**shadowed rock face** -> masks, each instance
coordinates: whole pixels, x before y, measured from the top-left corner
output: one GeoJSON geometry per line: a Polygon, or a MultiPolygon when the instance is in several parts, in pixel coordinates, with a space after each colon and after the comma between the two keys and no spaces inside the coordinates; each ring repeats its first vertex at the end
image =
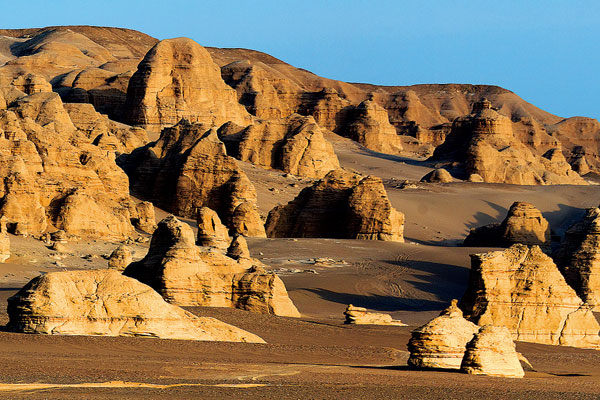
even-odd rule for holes
{"type": "Polygon", "coordinates": [[[244,172],[237,165],[235,159],[227,155],[225,147],[219,139],[215,130],[209,130],[205,125],[195,124],[182,120],[177,125],[163,130],[159,140],[136,150],[129,155],[122,157],[119,161],[130,178],[131,191],[152,202],[156,205],[181,217],[196,218],[198,209],[206,206],[216,211],[223,223],[234,233],[238,233],[248,236],[265,236],[264,227],[256,206],[256,191],[244,172]]]}
{"type": "Polygon", "coordinates": [[[114,270],[53,272],[35,278],[16,294],[8,300],[9,330],[28,333],[76,335],[131,336],[142,336],[169,339],[247,342],[264,343],[262,339],[250,333],[212,318],[198,317],[176,306],[166,303],[161,296],[149,287],[114,270]]]}
{"type": "Polygon", "coordinates": [[[567,282],[587,304],[593,307],[596,311],[600,310],[600,208],[590,208],[586,213],[582,221],[575,224],[566,231],[564,240],[555,258],[559,267],[567,282]]]}
{"type": "Polygon", "coordinates": [[[341,169],[332,171],[311,187],[302,190],[297,197],[286,205],[276,207],[270,211],[266,224],[266,229],[268,237],[319,237],[376,240],[403,241],[404,215],[393,208],[390,203],[381,180],[371,176],[366,177],[341,169]]]}
{"type": "Polygon", "coordinates": [[[472,229],[464,242],[464,246],[493,247],[508,247],[514,244],[519,243],[529,245],[538,245],[546,251],[550,250],[550,246],[551,234],[548,222],[543,216],[541,212],[531,204],[523,202],[516,202],[511,205],[506,218],[500,224],[496,223],[472,229]]]}
{"type": "Polygon", "coordinates": [[[407,365],[417,368],[432,368],[459,369],[468,343],[479,330],[478,326],[464,318],[462,312],[457,305],[457,300],[453,300],[451,305],[438,316],[426,324],[414,330],[408,344],[410,355],[407,365]]]}
{"type": "Polygon", "coordinates": [[[491,103],[485,100],[474,104],[473,110],[470,115],[458,118],[453,123],[451,132],[442,145],[436,148],[432,160],[452,160],[461,163],[467,176],[471,174],[479,174],[485,182],[518,184],[525,185],[552,184],[587,184],[584,180],[573,170],[564,157],[560,149],[560,143],[556,142],[554,146],[541,156],[534,153],[524,144],[516,138],[510,119],[491,108],[491,103]]]}
{"type": "Polygon", "coordinates": [[[466,346],[466,351],[461,366],[461,371],[465,372],[469,374],[519,378],[524,377],[524,371],[521,365],[509,330],[503,326],[494,326],[488,325],[479,329],[473,338],[466,346]]]}
{"type": "Polygon", "coordinates": [[[252,119],[243,106],[238,103],[236,92],[222,80],[219,67],[214,63],[209,53],[201,46],[192,40],[185,37],[160,41],[148,52],[129,81],[126,106],[129,111],[129,124],[142,126],[154,131],[159,131],[164,127],[174,125],[182,119],[217,126],[230,121],[242,126],[250,123],[252,119]]]}
{"type": "Polygon", "coordinates": [[[600,348],[600,326],[594,316],[590,307],[585,305],[572,288],[568,285],[551,258],[544,254],[538,246],[529,247],[524,245],[516,244],[506,250],[471,255],[472,264],[469,283],[460,305],[468,319],[480,325],[507,326],[515,340],[538,343],[588,348],[600,348]]]}
{"type": "Polygon", "coordinates": [[[183,306],[206,306],[239,308],[255,312],[285,316],[296,317],[300,315],[288,296],[283,282],[274,274],[266,272],[259,261],[248,257],[229,258],[220,249],[205,247],[198,247],[191,227],[170,216],[160,222],[153,235],[148,253],[143,260],[131,264],[125,269],[124,274],[133,277],[155,289],[170,303],[183,306]]]}
{"type": "Polygon", "coordinates": [[[325,138],[321,129],[312,117],[304,117],[293,113],[289,117],[275,120],[259,121],[243,129],[236,127],[232,124],[227,124],[219,129],[219,136],[225,142],[229,154],[243,161],[247,161],[260,166],[277,169],[299,176],[311,178],[321,178],[330,171],[339,167],[339,162],[331,144],[325,138]]]}

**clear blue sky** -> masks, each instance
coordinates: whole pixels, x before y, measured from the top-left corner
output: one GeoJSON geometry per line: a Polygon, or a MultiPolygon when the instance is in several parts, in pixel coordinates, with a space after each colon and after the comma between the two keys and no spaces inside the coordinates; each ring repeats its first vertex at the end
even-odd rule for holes
{"type": "Polygon", "coordinates": [[[304,68],[324,77],[347,81],[391,85],[406,85],[420,83],[456,83],[495,84],[513,91],[526,100],[550,112],[565,117],[579,115],[600,118],[600,1],[574,0],[566,1],[481,1],[477,0],[393,1],[314,0],[296,1],[275,0],[217,1],[148,0],[144,1],[31,0],[26,2],[5,0],[2,5],[1,28],[39,27],[53,25],[92,25],[125,27],[142,31],[160,39],[187,36],[206,46],[249,48],[266,52],[295,66],[304,68]]]}

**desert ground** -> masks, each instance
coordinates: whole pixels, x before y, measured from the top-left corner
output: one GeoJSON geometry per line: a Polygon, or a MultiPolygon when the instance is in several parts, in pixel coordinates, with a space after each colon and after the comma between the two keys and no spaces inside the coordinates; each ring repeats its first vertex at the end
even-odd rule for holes
{"type": "MultiPolygon", "coordinates": [[[[252,256],[261,260],[282,278],[293,301],[303,316],[298,319],[251,313],[235,309],[188,307],[196,315],[212,316],[261,336],[268,344],[205,342],[118,337],[50,336],[0,332],[1,353],[0,358],[0,397],[5,398],[255,398],[274,399],[369,398],[454,399],[463,398],[578,399],[597,398],[600,391],[600,351],[517,342],[517,350],[524,354],[534,367],[521,379],[482,377],[442,371],[417,371],[407,368],[407,344],[411,330],[436,316],[454,298],[460,298],[466,287],[470,265],[469,254],[491,250],[459,246],[470,228],[501,220],[513,201],[528,201],[540,209],[558,236],[588,207],[599,205],[600,186],[524,186],[472,183],[428,184],[417,180],[432,168],[424,161],[374,153],[342,138],[332,138],[342,166],[384,178],[392,205],[406,214],[405,243],[328,239],[248,239],[252,256]],[[343,312],[348,303],[387,313],[409,325],[405,327],[344,325],[343,312]],[[406,179],[413,184],[401,186],[406,179]]],[[[38,273],[67,269],[105,268],[105,258],[119,243],[98,240],[66,243],[69,253],[61,258],[37,239],[11,236],[11,258],[0,268],[0,305],[38,273]]],[[[238,162],[256,185],[262,215],[276,204],[287,202],[312,181],[238,162]]],[[[131,244],[135,260],[144,257],[148,244],[146,239],[131,244]]],[[[9,321],[3,305],[0,325],[9,321]]],[[[167,214],[157,209],[157,221],[167,214]]]]}

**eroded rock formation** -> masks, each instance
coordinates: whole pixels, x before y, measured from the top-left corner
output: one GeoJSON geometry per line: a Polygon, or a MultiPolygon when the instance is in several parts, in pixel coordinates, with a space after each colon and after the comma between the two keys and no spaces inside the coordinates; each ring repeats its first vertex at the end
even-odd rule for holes
{"type": "Polygon", "coordinates": [[[244,172],[237,165],[235,159],[227,155],[224,144],[220,141],[215,130],[200,124],[192,124],[182,119],[177,125],[163,130],[159,140],[136,150],[128,156],[123,156],[119,161],[129,176],[132,192],[152,202],[159,207],[182,217],[196,218],[198,208],[208,207],[217,212],[220,218],[232,233],[238,233],[248,236],[265,236],[264,227],[256,205],[256,191],[244,172]]]}
{"type": "Polygon", "coordinates": [[[373,240],[403,241],[404,215],[391,206],[381,179],[371,176],[364,176],[341,169],[332,171],[311,187],[302,190],[297,197],[286,205],[278,206],[270,211],[265,225],[268,237],[322,237],[373,240]]]}
{"type": "Polygon", "coordinates": [[[115,249],[110,255],[108,259],[108,269],[115,269],[119,271],[122,271],[133,261],[131,249],[127,245],[122,244],[115,249]]]}
{"type": "Polygon", "coordinates": [[[430,368],[459,369],[468,343],[479,330],[478,326],[464,318],[462,312],[457,305],[457,300],[453,300],[450,306],[437,317],[426,324],[414,330],[408,344],[410,355],[407,365],[417,368],[430,368]]]}
{"type": "Polygon", "coordinates": [[[206,306],[239,308],[255,312],[295,317],[300,315],[288,296],[283,282],[275,274],[266,272],[263,268],[263,264],[254,259],[241,257],[235,260],[227,256],[217,249],[197,246],[192,229],[171,215],[160,222],[152,238],[149,251],[145,258],[128,266],[124,274],[135,278],[155,289],[170,303],[183,306],[206,306]]]}
{"type": "Polygon", "coordinates": [[[383,325],[408,326],[399,320],[394,320],[389,314],[368,312],[366,308],[353,306],[351,303],[346,309],[344,313],[346,318],[345,321],[346,324],[369,325],[383,325]]]}
{"type": "Polygon", "coordinates": [[[229,154],[243,161],[247,161],[260,166],[277,169],[296,175],[311,178],[321,178],[330,171],[339,167],[339,162],[331,144],[324,138],[322,130],[312,117],[304,117],[297,114],[293,114],[285,118],[270,120],[261,120],[243,129],[236,127],[232,124],[228,124],[219,129],[219,135],[226,145],[229,154]]]}
{"type": "Polygon", "coordinates": [[[508,211],[506,218],[500,223],[496,223],[472,229],[464,242],[464,246],[493,247],[508,247],[515,243],[519,243],[529,245],[538,245],[546,251],[550,250],[551,233],[548,221],[544,218],[542,214],[534,205],[524,202],[516,202],[511,205],[508,211]]]}
{"type": "Polygon", "coordinates": [[[584,218],[566,231],[564,240],[555,257],[558,265],[567,282],[587,304],[593,307],[596,311],[600,311],[600,208],[592,208],[587,210],[584,218]]]}
{"type": "Polygon", "coordinates": [[[262,339],[255,335],[212,318],[196,316],[178,307],[164,301],[161,296],[149,287],[114,270],[93,270],[91,271],[72,271],[48,273],[33,279],[15,295],[8,299],[9,322],[7,328],[12,331],[27,333],[74,335],[133,336],[153,337],[167,339],[177,339],[265,343],[262,339]]]}
{"type": "Polygon", "coordinates": [[[514,340],[547,344],[589,348],[600,348],[600,327],[589,306],[585,305],[575,292],[567,283],[550,257],[537,246],[530,247],[516,243],[507,250],[471,255],[471,271],[468,287],[460,305],[468,319],[480,325],[506,326],[510,330],[514,340]]]}
{"type": "Polygon", "coordinates": [[[480,328],[473,338],[466,346],[466,351],[461,364],[461,371],[475,375],[483,375],[516,378],[521,378],[525,375],[510,332],[505,326],[495,326],[487,325],[480,328]]]}
{"type": "Polygon", "coordinates": [[[421,182],[444,183],[449,183],[455,181],[451,175],[447,170],[442,168],[438,168],[430,172],[421,178],[421,182]]]}
{"type": "Polygon", "coordinates": [[[236,92],[222,80],[220,69],[213,61],[209,53],[199,44],[188,38],[177,38],[160,41],[148,52],[129,81],[126,106],[129,111],[129,121],[131,125],[139,125],[153,131],[159,131],[164,127],[174,125],[184,118],[192,122],[204,123],[210,126],[219,126],[228,121],[241,125],[246,125],[252,122],[252,118],[238,101],[236,92]]]}

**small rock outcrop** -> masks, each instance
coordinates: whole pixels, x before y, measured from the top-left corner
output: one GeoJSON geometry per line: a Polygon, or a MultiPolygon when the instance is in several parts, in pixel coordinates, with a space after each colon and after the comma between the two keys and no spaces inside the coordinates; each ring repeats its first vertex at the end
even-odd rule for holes
{"type": "Polygon", "coordinates": [[[228,154],[238,159],[269,168],[278,169],[294,175],[310,178],[322,178],[331,170],[339,168],[339,162],[331,144],[324,136],[323,131],[315,121],[313,117],[302,116],[298,114],[293,114],[285,118],[274,120],[259,121],[241,130],[231,124],[227,124],[219,129],[219,136],[227,146],[228,154]]]}
{"type": "Polygon", "coordinates": [[[10,240],[8,234],[6,223],[6,218],[2,217],[0,220],[0,263],[4,262],[9,258],[11,253],[10,250],[10,240]]]}
{"type": "Polygon", "coordinates": [[[159,140],[136,150],[129,155],[120,158],[119,162],[128,175],[132,192],[152,202],[157,206],[179,216],[191,218],[196,218],[198,208],[208,207],[215,211],[232,234],[237,233],[247,236],[265,237],[264,226],[257,209],[257,195],[254,187],[245,174],[238,166],[235,159],[227,155],[225,146],[219,139],[215,130],[201,124],[193,124],[182,119],[177,125],[163,130],[159,140]]]}
{"type": "Polygon", "coordinates": [[[466,346],[466,351],[461,364],[460,370],[469,374],[516,378],[521,378],[525,375],[508,328],[501,326],[495,326],[487,325],[480,328],[473,338],[466,346]]]}
{"type": "Polygon", "coordinates": [[[133,260],[131,250],[128,246],[122,244],[114,250],[110,255],[108,259],[108,269],[115,269],[119,271],[123,271],[133,260]]]}
{"type": "Polygon", "coordinates": [[[408,326],[399,320],[394,320],[389,314],[368,312],[366,308],[360,307],[356,307],[351,304],[349,304],[344,313],[345,317],[345,324],[370,325],[383,325],[408,326]]]}
{"type": "Polygon", "coordinates": [[[542,214],[534,205],[524,202],[516,202],[511,205],[508,211],[506,218],[500,224],[496,223],[472,229],[464,242],[464,246],[483,247],[508,247],[514,244],[519,243],[529,245],[538,245],[545,250],[549,250],[551,242],[551,233],[548,221],[544,218],[542,214]]]}
{"type": "Polygon", "coordinates": [[[150,286],[158,292],[170,303],[182,306],[205,306],[238,308],[260,313],[296,317],[300,315],[288,296],[285,286],[277,275],[265,271],[263,264],[257,260],[241,257],[236,260],[225,255],[222,251],[206,247],[198,247],[191,227],[173,216],[169,216],[160,222],[152,237],[148,253],[144,259],[130,264],[123,273],[150,286]]]}
{"type": "Polygon", "coordinates": [[[222,223],[217,213],[213,210],[207,207],[202,207],[198,210],[197,219],[197,225],[198,229],[197,238],[197,244],[201,246],[213,247],[223,249],[227,249],[231,240],[229,236],[227,228],[222,223]]]}
{"type": "Polygon", "coordinates": [[[174,125],[183,118],[193,122],[203,123],[212,126],[219,126],[228,121],[245,126],[253,121],[243,106],[238,103],[237,93],[223,81],[220,69],[205,48],[188,38],[176,38],[159,41],[146,55],[129,81],[126,106],[129,112],[128,121],[131,125],[139,125],[153,131],[159,131],[164,127],[174,125]]]}
{"type": "Polygon", "coordinates": [[[565,233],[565,237],[557,253],[555,258],[560,269],[567,282],[585,302],[596,310],[600,312],[600,208],[592,208],[587,210],[583,219],[569,228],[565,233]]]}
{"type": "Polygon", "coordinates": [[[454,181],[451,175],[447,170],[442,168],[438,168],[430,172],[421,178],[421,182],[442,183],[449,183],[454,181]]]}
{"type": "Polygon", "coordinates": [[[267,237],[316,237],[372,240],[403,241],[404,215],[393,208],[389,200],[381,179],[371,176],[364,176],[341,169],[332,171],[311,187],[306,188],[293,200],[286,205],[277,206],[269,212],[266,224],[267,237]]]}
{"type": "Polygon", "coordinates": [[[49,273],[33,279],[15,295],[8,299],[9,330],[17,332],[45,334],[119,336],[136,336],[175,339],[264,343],[262,339],[255,335],[212,318],[196,316],[164,301],[161,296],[149,287],[114,270],[93,270],[91,271],[70,271],[49,273]]]}
{"type": "Polygon", "coordinates": [[[249,249],[245,238],[240,235],[236,235],[232,240],[227,250],[226,256],[231,258],[235,260],[246,259],[251,259],[249,249]]]}
{"type": "Polygon", "coordinates": [[[507,250],[471,255],[471,269],[469,283],[460,305],[468,319],[480,325],[507,326],[515,340],[546,344],[590,348],[600,348],[600,327],[589,306],[585,305],[575,292],[567,283],[550,257],[537,246],[530,247],[516,243],[507,250]]]}
{"type": "Polygon", "coordinates": [[[428,368],[459,369],[468,343],[479,330],[478,326],[464,318],[462,312],[457,305],[457,300],[453,300],[450,306],[437,317],[426,324],[414,330],[408,344],[409,356],[408,365],[415,368],[428,368]]]}

